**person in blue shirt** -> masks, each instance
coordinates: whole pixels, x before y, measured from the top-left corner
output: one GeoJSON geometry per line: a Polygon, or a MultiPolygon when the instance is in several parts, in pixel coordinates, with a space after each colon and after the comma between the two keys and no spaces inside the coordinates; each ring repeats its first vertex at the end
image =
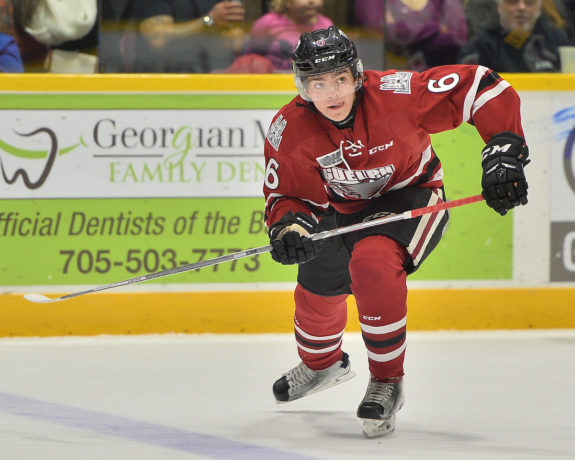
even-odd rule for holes
{"type": "Polygon", "coordinates": [[[19,50],[16,42],[13,37],[7,34],[0,33],[0,73],[22,73],[24,70],[19,50]]]}

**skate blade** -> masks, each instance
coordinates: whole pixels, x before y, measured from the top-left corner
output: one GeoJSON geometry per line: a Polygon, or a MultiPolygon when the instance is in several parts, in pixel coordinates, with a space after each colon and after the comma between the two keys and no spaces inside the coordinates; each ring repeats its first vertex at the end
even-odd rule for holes
{"type": "Polygon", "coordinates": [[[392,417],[386,420],[381,420],[363,419],[363,435],[367,438],[374,438],[386,436],[394,432],[395,430],[395,414],[392,417]]]}
{"type": "Polygon", "coordinates": [[[286,401],[280,401],[276,400],[276,404],[283,404],[288,403],[295,400],[303,398],[318,392],[332,387],[351,379],[356,376],[355,372],[350,369],[347,373],[330,382],[326,384],[312,389],[306,393],[302,395],[297,398],[289,399],[286,401]]]}
{"type": "Polygon", "coordinates": [[[308,393],[308,394],[312,394],[337,385],[344,382],[349,380],[356,376],[355,372],[349,369],[348,373],[345,374],[332,381],[325,385],[315,388],[308,393]]]}

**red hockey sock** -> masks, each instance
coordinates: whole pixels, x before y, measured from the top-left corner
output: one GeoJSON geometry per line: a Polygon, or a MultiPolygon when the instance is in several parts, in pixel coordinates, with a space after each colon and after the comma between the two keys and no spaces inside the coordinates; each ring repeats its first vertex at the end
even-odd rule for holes
{"type": "Polygon", "coordinates": [[[355,245],[350,263],[351,287],[357,303],[362,334],[368,353],[370,373],[381,379],[402,376],[406,342],[406,328],[407,298],[406,273],[403,266],[407,256],[406,249],[393,240],[385,236],[377,235],[364,238],[355,245]]]}
{"type": "Polygon", "coordinates": [[[306,290],[298,284],[294,294],[296,309],[294,321],[296,341],[299,355],[304,363],[310,368],[314,370],[326,369],[340,359],[342,355],[341,346],[342,338],[347,319],[347,306],[346,302],[347,294],[330,297],[317,295],[306,290]]]}

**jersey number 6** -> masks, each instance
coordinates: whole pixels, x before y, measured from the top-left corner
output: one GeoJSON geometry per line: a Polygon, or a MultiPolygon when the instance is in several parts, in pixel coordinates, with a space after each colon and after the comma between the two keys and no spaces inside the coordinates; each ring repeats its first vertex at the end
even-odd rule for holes
{"type": "Polygon", "coordinates": [[[270,189],[274,190],[278,188],[279,184],[279,178],[277,172],[278,167],[279,169],[279,163],[275,159],[271,158],[266,168],[265,177],[265,185],[270,189]]]}
{"type": "Polygon", "coordinates": [[[438,80],[429,80],[427,88],[430,92],[437,93],[448,91],[454,88],[458,83],[460,78],[458,74],[453,73],[445,76],[438,80]]]}

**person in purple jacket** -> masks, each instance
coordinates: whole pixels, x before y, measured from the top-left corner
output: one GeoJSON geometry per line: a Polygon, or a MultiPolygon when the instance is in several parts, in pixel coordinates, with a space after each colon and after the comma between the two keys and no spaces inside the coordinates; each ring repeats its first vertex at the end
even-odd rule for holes
{"type": "Polygon", "coordinates": [[[361,25],[378,28],[384,28],[386,48],[393,53],[407,58],[406,67],[411,70],[422,71],[428,68],[443,65],[453,64],[457,62],[459,51],[466,42],[468,35],[467,24],[462,5],[460,0],[364,0],[355,4],[355,11],[356,19],[361,25]],[[385,13],[385,26],[383,19],[385,13]]]}
{"type": "Polygon", "coordinates": [[[20,52],[14,38],[8,34],[0,33],[0,73],[20,73],[24,72],[23,64],[21,58],[20,52]]]}

